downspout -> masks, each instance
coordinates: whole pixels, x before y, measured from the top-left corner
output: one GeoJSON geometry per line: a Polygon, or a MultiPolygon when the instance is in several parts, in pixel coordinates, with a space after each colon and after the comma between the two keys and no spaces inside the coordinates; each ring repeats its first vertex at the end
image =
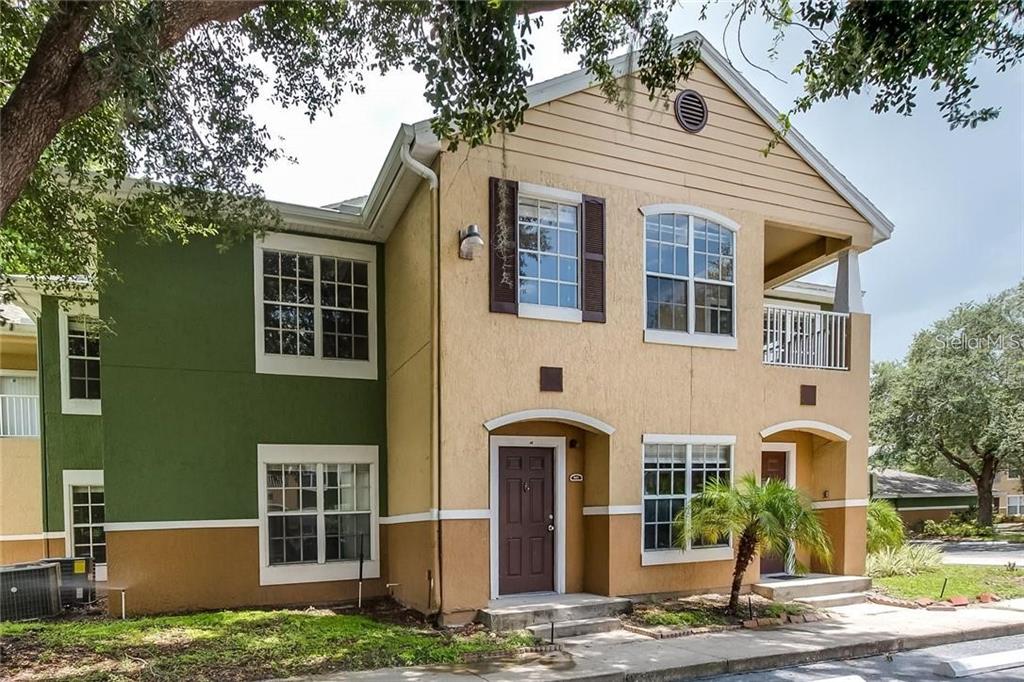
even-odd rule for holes
{"type": "MultiPolygon", "coordinates": [[[[47,534],[49,530],[49,464],[45,440],[45,380],[43,364],[43,327],[42,306],[40,303],[40,313],[36,320],[36,358],[39,434],[39,450],[41,462],[42,492],[42,520],[43,548],[44,558],[50,558],[49,538],[47,534]]],[[[72,554],[65,548],[64,556],[72,554]]]]}
{"type": "Polygon", "coordinates": [[[441,518],[442,498],[441,478],[442,470],[440,459],[441,451],[441,412],[440,377],[441,355],[440,345],[441,327],[440,286],[439,280],[440,268],[440,237],[439,228],[440,216],[439,183],[437,174],[430,168],[412,157],[410,150],[415,143],[415,135],[410,126],[405,128],[405,142],[400,149],[400,158],[404,166],[427,181],[431,192],[431,243],[435,262],[431,272],[431,295],[433,299],[432,312],[435,324],[432,333],[432,343],[434,350],[432,361],[432,374],[435,386],[433,396],[432,425],[435,436],[432,446],[432,473],[437,510],[436,551],[437,574],[436,578],[437,594],[437,615],[441,616],[443,605],[443,574],[442,543],[443,535],[441,518]]]}

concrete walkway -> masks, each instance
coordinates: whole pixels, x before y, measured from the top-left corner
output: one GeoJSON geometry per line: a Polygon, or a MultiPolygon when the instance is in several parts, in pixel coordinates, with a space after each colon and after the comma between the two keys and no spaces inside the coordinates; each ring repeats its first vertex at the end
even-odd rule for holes
{"type": "Polygon", "coordinates": [[[825,622],[654,640],[619,631],[564,640],[565,651],[524,656],[514,661],[497,661],[475,664],[406,668],[317,676],[309,680],[424,680],[459,681],[483,679],[494,682],[508,680],[592,680],[596,681],[643,680],[678,680],[800,665],[819,661],[847,659],[979,639],[1024,634],[1024,598],[995,604],[958,609],[954,612],[900,609],[868,603],[832,609],[834,617],[825,622]]]}

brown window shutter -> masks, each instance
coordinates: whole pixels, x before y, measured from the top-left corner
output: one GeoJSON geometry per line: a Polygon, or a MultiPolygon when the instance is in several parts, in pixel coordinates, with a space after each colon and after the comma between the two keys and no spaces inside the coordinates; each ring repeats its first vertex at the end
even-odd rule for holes
{"type": "Polygon", "coordinates": [[[585,195],[583,199],[583,252],[582,275],[582,320],[589,322],[606,322],[606,277],[605,272],[606,262],[605,258],[606,248],[606,208],[604,199],[585,195]]]}
{"type": "Polygon", "coordinates": [[[518,231],[517,226],[518,182],[491,177],[489,181],[490,217],[490,312],[518,314],[518,285],[517,248],[518,231]],[[503,254],[499,244],[500,229],[499,217],[504,214],[504,222],[510,231],[510,241],[503,254]],[[506,191],[502,194],[503,186],[506,191]]]}

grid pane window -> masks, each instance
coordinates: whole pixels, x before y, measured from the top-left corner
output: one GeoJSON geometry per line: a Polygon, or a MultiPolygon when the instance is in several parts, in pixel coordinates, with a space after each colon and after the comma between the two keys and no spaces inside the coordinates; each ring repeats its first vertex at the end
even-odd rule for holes
{"type": "Polygon", "coordinates": [[[646,329],[733,336],[734,330],[735,235],[731,230],[706,219],[682,214],[669,213],[645,216],[646,329]]]}
{"type": "Polygon", "coordinates": [[[320,261],[323,356],[327,358],[356,359],[369,360],[369,304],[368,263],[320,256],[320,261]]]}
{"type": "MultiPolygon", "coordinates": [[[[730,482],[732,447],[727,445],[683,444],[645,444],[644,449],[644,497],[643,514],[644,550],[682,549],[675,536],[674,523],[677,516],[687,509],[690,499],[701,492],[707,482],[718,479],[730,482]]],[[[685,549],[712,546],[711,543],[694,540],[686,545],[685,549]]],[[[714,545],[728,545],[728,538],[714,545]]]]}
{"type": "Polygon", "coordinates": [[[647,328],[687,332],[687,320],[689,261],[689,229],[688,216],[676,214],[659,214],[645,217],[645,229],[647,308],[647,328]]]}
{"type": "Polygon", "coordinates": [[[313,257],[309,255],[263,250],[263,276],[264,352],[272,354],[310,356],[315,355],[315,304],[314,297],[315,285],[313,257]]]}
{"type": "Polygon", "coordinates": [[[372,493],[371,468],[369,464],[297,464],[267,464],[266,469],[266,500],[269,561],[271,565],[351,560],[370,557],[371,497],[372,493]]]}
{"type": "Polygon", "coordinates": [[[568,308],[579,308],[579,206],[524,197],[520,197],[518,211],[519,303],[534,304],[568,308]]]}
{"type": "Polygon", "coordinates": [[[72,529],[73,557],[92,557],[97,564],[106,564],[106,549],[104,525],[104,492],[102,486],[73,486],[71,490],[72,504],[72,529]]]}
{"type": "Polygon", "coordinates": [[[100,399],[100,341],[98,331],[89,324],[81,322],[68,322],[68,357],[69,397],[73,399],[100,399]]]}

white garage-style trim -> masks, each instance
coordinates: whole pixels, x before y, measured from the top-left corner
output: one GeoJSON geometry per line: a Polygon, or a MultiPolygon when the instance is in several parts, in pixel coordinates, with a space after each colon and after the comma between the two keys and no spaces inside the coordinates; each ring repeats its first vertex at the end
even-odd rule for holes
{"type": "Polygon", "coordinates": [[[777,424],[763,429],[760,433],[761,438],[766,438],[778,433],[790,430],[810,432],[830,440],[848,441],[852,438],[851,434],[840,428],[824,422],[813,420],[795,420],[777,424]]]}
{"type": "Polygon", "coordinates": [[[611,435],[616,430],[611,425],[599,419],[575,411],[559,409],[533,409],[514,412],[484,422],[485,428],[489,431],[511,424],[528,421],[544,421],[564,423],[574,425],[586,430],[611,435]]]}

